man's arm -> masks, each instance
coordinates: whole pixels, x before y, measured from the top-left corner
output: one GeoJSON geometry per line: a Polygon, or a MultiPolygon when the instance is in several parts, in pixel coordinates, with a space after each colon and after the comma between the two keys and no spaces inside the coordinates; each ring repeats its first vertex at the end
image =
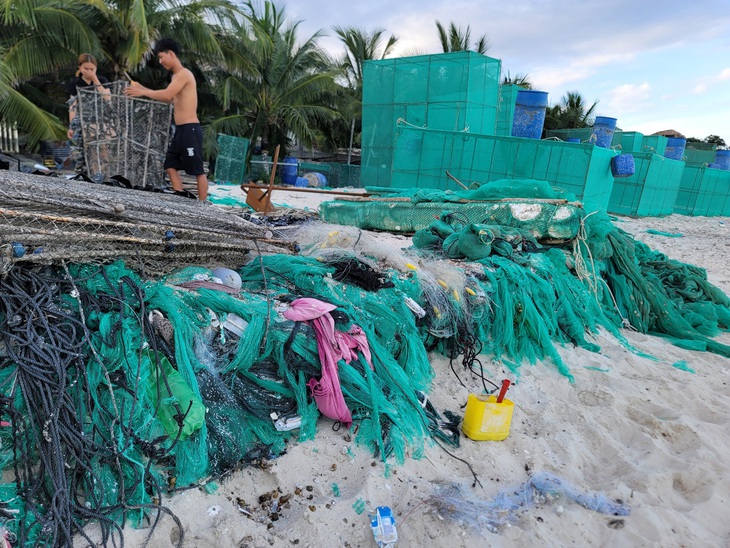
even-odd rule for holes
{"type": "Polygon", "coordinates": [[[175,97],[184,87],[192,79],[192,75],[189,71],[185,70],[173,76],[171,83],[165,89],[159,90],[152,90],[138,84],[134,83],[124,89],[124,94],[133,97],[143,97],[168,103],[172,103],[175,97]]]}

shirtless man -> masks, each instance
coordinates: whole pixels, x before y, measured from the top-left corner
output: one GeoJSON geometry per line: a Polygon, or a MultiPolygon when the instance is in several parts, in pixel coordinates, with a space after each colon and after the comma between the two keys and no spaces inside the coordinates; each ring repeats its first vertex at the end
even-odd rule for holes
{"type": "Polygon", "coordinates": [[[131,97],[144,97],[173,104],[174,112],[174,134],[166,155],[164,166],[174,190],[183,191],[179,170],[184,170],[187,174],[196,176],[199,200],[206,200],[208,191],[208,180],[205,174],[202,156],[202,129],[196,113],[198,100],[195,78],[191,71],[183,67],[178,57],[180,51],[179,46],[173,39],[165,38],[157,42],[154,50],[161,66],[172,72],[172,79],[167,88],[160,90],[152,90],[135,83],[124,89],[124,94],[131,97]]]}

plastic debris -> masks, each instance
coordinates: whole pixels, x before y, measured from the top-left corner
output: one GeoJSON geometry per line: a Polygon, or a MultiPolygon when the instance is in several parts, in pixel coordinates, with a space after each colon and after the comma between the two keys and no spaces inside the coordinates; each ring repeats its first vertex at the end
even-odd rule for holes
{"type": "Polygon", "coordinates": [[[386,506],[380,506],[376,508],[375,514],[371,516],[371,526],[375,540],[379,548],[393,548],[398,538],[397,531],[394,517],[390,508],[386,506]]]}
{"type": "Polygon", "coordinates": [[[364,512],[365,508],[365,503],[363,499],[359,498],[358,498],[352,506],[352,507],[358,515],[362,514],[364,512]]]}

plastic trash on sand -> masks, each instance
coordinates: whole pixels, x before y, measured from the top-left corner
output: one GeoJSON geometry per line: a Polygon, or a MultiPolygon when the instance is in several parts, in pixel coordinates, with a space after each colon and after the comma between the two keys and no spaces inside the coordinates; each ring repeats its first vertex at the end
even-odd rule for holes
{"type": "Polygon", "coordinates": [[[398,538],[396,526],[394,517],[390,508],[386,506],[381,506],[376,508],[375,514],[371,516],[371,526],[375,540],[379,548],[393,548],[398,538]]]}

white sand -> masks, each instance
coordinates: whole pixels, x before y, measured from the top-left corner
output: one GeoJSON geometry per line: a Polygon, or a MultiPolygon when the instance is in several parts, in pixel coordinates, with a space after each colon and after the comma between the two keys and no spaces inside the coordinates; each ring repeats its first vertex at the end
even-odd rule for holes
{"type": "MultiPolygon", "coordinates": [[[[626,331],[625,335],[635,347],[660,359],[656,362],[633,354],[608,335],[599,337],[600,354],[567,347],[559,350],[577,380],[573,386],[548,363],[521,367],[521,377],[507,395],[516,405],[509,438],[500,442],[475,442],[463,436],[454,454],[471,463],[483,486],[471,487],[472,477],[466,466],[433,445],[422,459],[387,466],[351,441],[346,431],[332,432],[330,420],[321,419],[315,441],[291,444],[286,454],[273,461],[268,469],[245,468],[223,481],[212,495],[198,489],[178,493],[164,502],[184,523],[186,547],[292,547],[376,547],[367,516],[377,505],[391,506],[397,520],[400,547],[461,546],[584,546],[689,547],[730,545],[730,391],[730,360],[716,355],[679,349],[663,340],[626,331]],[[578,505],[564,497],[547,497],[517,515],[516,521],[491,532],[477,523],[472,511],[507,488],[517,489],[533,472],[552,472],[582,491],[603,493],[628,504],[631,512],[627,517],[608,516],[578,505]],[[466,501],[451,512],[436,510],[428,500],[441,482],[463,486],[466,501]],[[273,523],[259,503],[259,496],[276,489],[292,496],[273,523]],[[696,374],[671,367],[684,359],[696,374]],[[238,510],[237,499],[242,499],[250,517],[238,510]],[[352,505],[364,500],[364,511],[359,515],[352,505]]],[[[729,218],[693,218],[674,215],[666,218],[620,219],[616,224],[669,257],[706,268],[711,282],[730,293],[730,274],[727,269],[729,218]],[[685,235],[677,238],[647,234],[647,228],[685,235]]],[[[447,408],[461,414],[469,392],[479,392],[482,386],[474,379],[468,389],[459,384],[443,356],[431,355],[437,375],[430,400],[440,412],[447,408]]],[[[315,208],[322,197],[277,191],[273,202],[315,208]]],[[[162,520],[149,546],[169,547],[177,534],[170,518],[162,520]]],[[[126,545],[139,546],[147,531],[126,529],[126,545]]],[[[382,245],[409,246],[407,239],[381,234],[382,245]]],[[[720,339],[730,344],[730,334],[720,339]]]]}

